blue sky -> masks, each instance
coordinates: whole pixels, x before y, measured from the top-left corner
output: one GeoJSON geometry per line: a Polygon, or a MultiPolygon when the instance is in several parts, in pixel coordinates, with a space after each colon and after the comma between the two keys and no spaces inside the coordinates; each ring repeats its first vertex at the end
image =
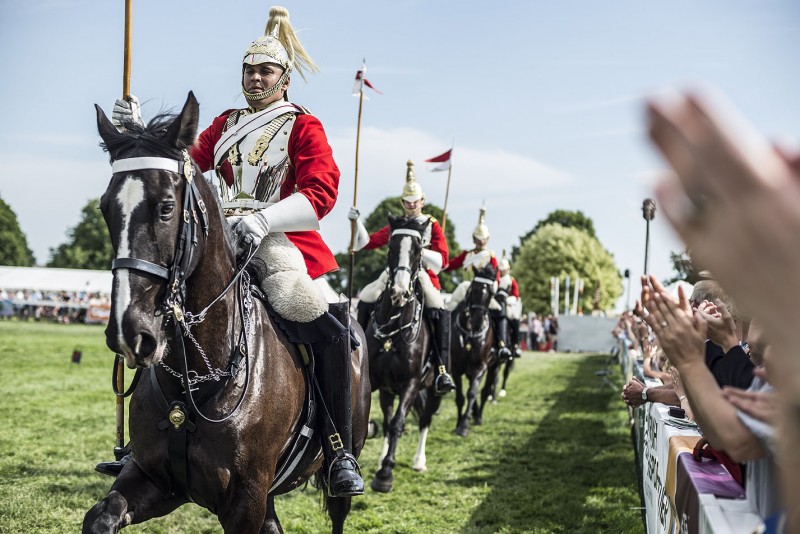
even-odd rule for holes
{"type": "MultiPolygon", "coordinates": [[[[322,221],[322,232],[334,252],[346,249],[348,238],[347,209],[352,202],[357,99],[350,95],[354,73],[366,56],[369,80],[385,94],[371,94],[363,113],[358,199],[362,212],[370,212],[382,198],[401,193],[406,160],[412,159],[429,201],[443,205],[447,173],[431,173],[422,161],[456,145],[447,220],[456,223],[459,243],[468,246],[482,200],[486,200],[492,246],[499,254],[554,209],[580,210],[593,219],[601,243],[612,252],[619,267],[640,275],[643,267],[644,225],[640,208],[663,164],[644,139],[642,98],[665,88],[710,83],[724,90],[758,127],[773,137],[794,138],[800,124],[799,74],[800,4],[788,1],[563,1],[396,1],[285,2],[303,43],[322,69],[306,83],[295,74],[290,91],[291,99],[308,107],[324,124],[342,174],[338,207],[322,221]]],[[[0,0],[0,117],[0,196],[14,208],[39,264],[48,260],[48,249],[63,242],[88,199],[101,196],[110,176],[107,157],[99,148],[92,103],[109,111],[122,89],[124,0],[45,0],[22,2],[0,0]]],[[[244,106],[239,87],[240,57],[251,40],[262,34],[270,4],[251,1],[133,1],[132,92],[142,100],[145,119],[162,110],[178,108],[192,89],[201,103],[201,129],[225,109],[244,106]]],[[[681,247],[659,212],[651,226],[651,271],[662,279],[672,274],[669,253],[681,247]]]]}

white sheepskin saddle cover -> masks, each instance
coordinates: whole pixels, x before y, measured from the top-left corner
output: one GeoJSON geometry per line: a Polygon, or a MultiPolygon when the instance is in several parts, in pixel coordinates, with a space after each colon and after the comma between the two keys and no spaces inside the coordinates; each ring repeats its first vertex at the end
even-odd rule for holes
{"type": "Polygon", "coordinates": [[[260,285],[273,309],[282,317],[288,320],[304,323],[310,322],[319,317],[328,310],[328,303],[321,289],[308,275],[306,265],[301,253],[282,232],[275,232],[267,235],[262,241],[255,256],[263,261],[266,266],[267,271],[260,285]]]}

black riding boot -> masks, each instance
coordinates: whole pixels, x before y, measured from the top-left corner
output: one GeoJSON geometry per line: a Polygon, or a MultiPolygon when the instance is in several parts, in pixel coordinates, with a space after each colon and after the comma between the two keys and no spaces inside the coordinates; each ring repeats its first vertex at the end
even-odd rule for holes
{"type": "Polygon", "coordinates": [[[498,356],[501,361],[505,361],[512,356],[511,350],[506,346],[507,334],[507,318],[503,315],[497,315],[495,318],[495,347],[498,356]]]}
{"type": "Polygon", "coordinates": [[[114,453],[116,460],[109,462],[101,462],[96,465],[95,470],[100,473],[111,476],[116,477],[118,476],[126,464],[133,459],[130,443],[121,448],[115,446],[114,453]]]}
{"type": "MultiPolygon", "coordinates": [[[[314,345],[315,359],[315,372],[323,397],[325,407],[319,411],[322,446],[328,475],[328,495],[334,497],[362,495],[364,491],[364,485],[359,466],[352,452],[352,431],[351,358],[349,333],[337,343],[320,343],[314,345]]],[[[330,304],[329,312],[347,327],[350,321],[348,303],[330,304]]]]}
{"type": "Polygon", "coordinates": [[[452,378],[448,372],[449,362],[451,331],[450,329],[451,311],[443,308],[444,309],[424,309],[429,320],[429,324],[432,328],[433,347],[431,360],[433,364],[436,374],[434,385],[434,392],[436,396],[441,396],[456,388],[452,378]]]}
{"type": "Polygon", "coordinates": [[[361,325],[362,329],[366,332],[367,326],[372,313],[375,307],[375,303],[370,303],[359,301],[357,307],[357,322],[361,325]]]}
{"type": "Polygon", "coordinates": [[[512,347],[514,357],[520,357],[522,353],[520,346],[520,319],[509,319],[508,322],[510,339],[510,343],[512,347]]]}

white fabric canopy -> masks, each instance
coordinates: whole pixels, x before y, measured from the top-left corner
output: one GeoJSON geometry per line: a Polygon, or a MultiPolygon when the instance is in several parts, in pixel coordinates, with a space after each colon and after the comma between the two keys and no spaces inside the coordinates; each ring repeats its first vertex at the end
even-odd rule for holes
{"type": "Polygon", "coordinates": [[[0,289],[10,290],[71,291],[77,292],[82,291],[89,293],[101,293],[107,295],[111,293],[113,275],[110,271],[32,267],[16,267],[0,266],[0,289]]]}

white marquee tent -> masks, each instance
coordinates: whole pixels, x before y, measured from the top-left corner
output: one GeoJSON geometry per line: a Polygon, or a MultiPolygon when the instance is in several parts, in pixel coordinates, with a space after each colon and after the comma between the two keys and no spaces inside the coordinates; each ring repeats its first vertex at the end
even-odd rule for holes
{"type": "Polygon", "coordinates": [[[0,266],[0,288],[9,291],[13,290],[68,291],[84,291],[88,293],[99,293],[110,296],[113,277],[111,271],[31,267],[16,267],[0,266]]]}

